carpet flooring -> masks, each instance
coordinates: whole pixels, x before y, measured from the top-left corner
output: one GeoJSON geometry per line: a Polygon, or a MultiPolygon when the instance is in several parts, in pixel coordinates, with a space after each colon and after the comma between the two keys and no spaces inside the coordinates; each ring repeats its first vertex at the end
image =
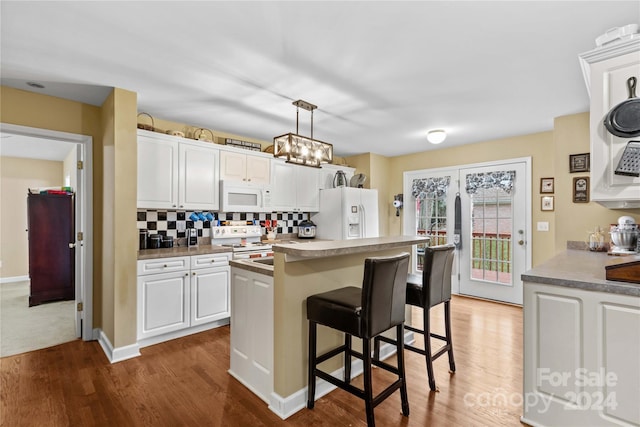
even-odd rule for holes
{"type": "Polygon", "coordinates": [[[0,357],[8,356],[49,347],[77,339],[75,329],[75,301],[52,302],[32,307],[28,307],[29,281],[22,282],[6,283],[0,284],[0,357]]]}

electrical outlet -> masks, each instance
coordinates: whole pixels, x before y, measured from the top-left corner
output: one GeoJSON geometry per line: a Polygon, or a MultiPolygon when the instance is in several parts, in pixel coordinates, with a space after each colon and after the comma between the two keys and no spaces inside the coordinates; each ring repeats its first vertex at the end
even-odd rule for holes
{"type": "Polygon", "coordinates": [[[537,231],[549,231],[549,222],[545,222],[537,222],[537,231]]]}

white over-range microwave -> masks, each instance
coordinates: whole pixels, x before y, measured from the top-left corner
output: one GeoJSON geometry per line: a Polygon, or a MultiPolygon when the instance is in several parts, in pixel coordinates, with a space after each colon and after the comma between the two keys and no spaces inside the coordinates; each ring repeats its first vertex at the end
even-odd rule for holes
{"type": "Polygon", "coordinates": [[[220,181],[221,188],[220,192],[221,196],[221,210],[224,212],[271,212],[271,202],[272,190],[269,184],[258,184],[245,182],[231,181],[220,181]]]}

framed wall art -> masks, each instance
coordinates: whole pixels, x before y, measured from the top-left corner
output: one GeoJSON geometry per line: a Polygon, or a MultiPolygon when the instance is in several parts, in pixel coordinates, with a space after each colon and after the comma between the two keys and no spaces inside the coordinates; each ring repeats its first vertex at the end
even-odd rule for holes
{"type": "Polygon", "coordinates": [[[542,196],[541,199],[541,210],[544,211],[553,211],[554,209],[554,196],[542,196]]]}
{"type": "Polygon", "coordinates": [[[573,179],[573,203],[589,203],[589,177],[577,177],[573,179]]]}
{"type": "Polygon", "coordinates": [[[546,193],[553,194],[554,192],[554,178],[541,178],[540,181],[540,193],[546,193]]]}
{"type": "Polygon", "coordinates": [[[584,153],[582,154],[577,154],[569,155],[569,159],[570,173],[589,172],[590,170],[590,160],[589,153],[584,153]]]}

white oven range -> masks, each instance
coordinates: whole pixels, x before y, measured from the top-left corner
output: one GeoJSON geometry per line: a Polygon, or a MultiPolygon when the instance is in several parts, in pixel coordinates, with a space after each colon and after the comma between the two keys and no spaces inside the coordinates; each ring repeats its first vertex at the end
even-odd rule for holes
{"type": "Polygon", "coordinates": [[[212,245],[218,245],[227,246],[232,248],[232,259],[246,259],[273,256],[272,245],[261,242],[262,228],[258,225],[247,225],[246,221],[230,221],[227,226],[211,226],[211,241],[212,245]]]}

